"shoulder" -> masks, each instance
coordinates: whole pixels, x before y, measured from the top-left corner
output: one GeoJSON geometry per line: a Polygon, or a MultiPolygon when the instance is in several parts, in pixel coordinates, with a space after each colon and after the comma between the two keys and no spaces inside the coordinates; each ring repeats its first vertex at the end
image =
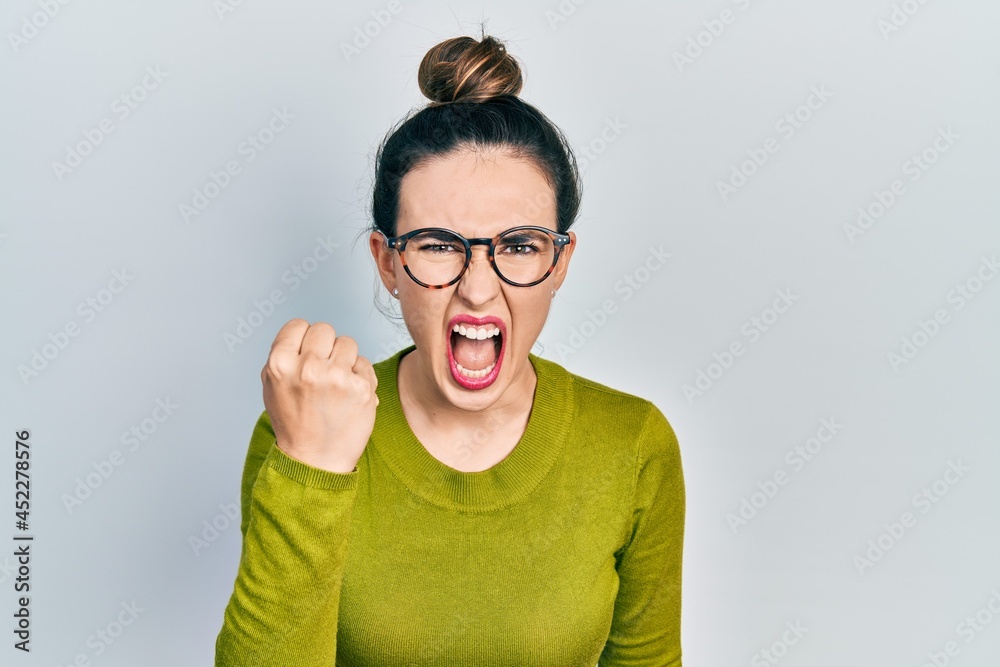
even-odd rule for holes
{"type": "Polygon", "coordinates": [[[388,357],[372,363],[373,368],[378,376],[388,371],[388,369],[398,363],[397,353],[388,357]]]}
{"type": "Polygon", "coordinates": [[[565,374],[572,386],[575,419],[582,420],[589,428],[605,433],[611,432],[619,439],[626,439],[637,443],[646,450],[646,455],[658,451],[665,453],[669,450],[677,448],[677,439],[673,427],[658,406],[649,399],[571,372],[553,360],[541,359],[553,372],[565,374]]]}
{"type": "Polygon", "coordinates": [[[571,373],[573,380],[575,400],[585,428],[592,431],[609,443],[606,453],[609,461],[626,457],[632,461],[630,465],[633,493],[636,504],[651,503],[658,497],[676,507],[683,507],[685,502],[685,488],[682,457],[679,443],[675,430],[662,410],[650,400],[571,373]]]}

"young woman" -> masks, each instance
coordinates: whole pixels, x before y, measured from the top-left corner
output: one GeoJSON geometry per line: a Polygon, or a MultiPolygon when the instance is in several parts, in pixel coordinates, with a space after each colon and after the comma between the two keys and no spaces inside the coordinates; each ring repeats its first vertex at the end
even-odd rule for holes
{"type": "MultiPolygon", "coordinates": [[[[576,162],[564,136],[542,113],[517,97],[522,85],[520,68],[499,41],[486,36],[451,38],[428,51],[419,68],[420,88],[433,102],[391,131],[377,152],[370,245],[383,284],[397,300],[414,343],[374,366],[358,353],[357,343],[328,324],[292,319],[278,332],[262,375],[265,408],[253,432],[242,480],[243,554],[216,648],[217,667],[366,665],[681,667],[680,619],[685,493],[678,441],[666,418],[652,402],[584,378],[530,352],[567,271],[577,236],[568,230],[579,211],[580,191],[576,162]]],[[[654,355],[657,345],[636,332],[637,353],[654,355]]]]}

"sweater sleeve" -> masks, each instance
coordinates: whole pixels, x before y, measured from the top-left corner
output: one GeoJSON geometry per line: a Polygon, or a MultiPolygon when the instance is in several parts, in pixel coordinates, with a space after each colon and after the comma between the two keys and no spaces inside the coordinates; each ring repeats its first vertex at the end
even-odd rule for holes
{"type": "Polygon", "coordinates": [[[599,667],[682,667],[680,634],[681,618],[682,558],[685,514],[685,488],[678,441],[672,428],[660,410],[651,404],[638,444],[632,528],[624,546],[615,554],[619,585],[609,637],[599,661],[599,667]]]}
{"type": "Polygon", "coordinates": [[[215,667],[285,667],[331,667],[335,662],[339,600],[350,525],[359,472],[339,473],[316,468],[289,456],[276,446],[273,429],[266,411],[259,418],[252,434],[241,483],[241,512],[242,550],[233,592],[224,613],[223,625],[216,642],[215,667]]]}

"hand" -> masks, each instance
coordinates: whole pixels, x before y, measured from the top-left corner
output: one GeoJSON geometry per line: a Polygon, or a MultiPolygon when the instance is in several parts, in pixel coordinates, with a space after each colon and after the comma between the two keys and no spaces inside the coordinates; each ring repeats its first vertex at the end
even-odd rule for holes
{"type": "Polygon", "coordinates": [[[289,456],[312,466],[335,472],[348,473],[353,471],[373,431],[378,398],[376,394],[377,380],[372,364],[364,357],[358,355],[357,341],[347,336],[337,336],[331,324],[320,322],[310,325],[305,319],[297,318],[286,323],[275,337],[267,362],[261,372],[264,404],[276,437],[276,445],[289,456]]]}

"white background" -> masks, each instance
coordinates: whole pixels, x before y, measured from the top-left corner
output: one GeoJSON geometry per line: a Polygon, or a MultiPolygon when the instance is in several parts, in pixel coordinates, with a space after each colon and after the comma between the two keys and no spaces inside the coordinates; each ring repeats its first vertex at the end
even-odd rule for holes
{"type": "Polygon", "coordinates": [[[245,1],[228,12],[209,1],[56,3],[10,0],[1,13],[0,311],[2,315],[0,502],[0,599],[3,665],[68,665],[81,653],[95,665],[209,665],[240,555],[238,521],[196,549],[191,543],[238,498],[240,475],[252,426],[263,408],[259,375],[275,332],[292,317],[329,321],[374,363],[410,342],[373,307],[378,284],[365,236],[374,149],[391,125],[424,100],[416,86],[416,67],[429,47],[448,37],[485,31],[504,40],[525,69],[524,97],[566,131],[586,166],[578,251],[535,350],[574,373],[655,401],[679,434],[688,491],[683,610],[683,662],[691,667],[769,664],[759,652],[774,649],[783,665],[920,665],[955,641],[948,665],[986,667],[1000,652],[1000,589],[997,472],[1000,285],[988,263],[1000,253],[997,197],[1000,5],[986,0],[793,2],[774,0],[650,3],[409,3],[341,3],[245,1]],[[31,431],[32,653],[13,650],[14,432],[31,431]],[[196,216],[180,213],[231,159],[242,169],[196,216]],[[295,116],[251,162],[239,146],[268,125],[275,107],[295,116]],[[133,601],[143,611],[100,656],[93,637],[133,601]],[[285,298],[235,347],[224,340],[275,289],[285,298]],[[319,237],[339,246],[299,284],[282,278],[316,251],[319,237]],[[78,505],[65,502],[117,449],[122,462],[78,505]],[[824,418],[842,425],[804,464],[787,455],[816,436],[824,418]],[[56,167],[106,119],[114,126],[69,172],[56,167]],[[896,179],[898,194],[860,233],[848,234],[863,207],[878,212],[896,179]],[[131,451],[120,435],[145,421],[156,429],[131,451]],[[793,645],[782,645],[787,622],[809,628],[793,645]],[[178,406],[161,424],[151,420],[158,399],[178,406]],[[651,245],[671,254],[666,264],[647,269],[651,245]],[[794,296],[784,313],[769,312],[780,290],[794,296]],[[886,531],[907,512],[914,518],[897,539],[886,531]],[[144,98],[124,118],[122,95],[144,98]],[[968,471],[941,482],[951,463],[968,471]],[[744,353],[727,360],[724,353],[738,340],[744,353]],[[124,289],[111,278],[123,270],[131,277],[124,289]],[[100,313],[78,306],[103,297],[100,313]],[[960,625],[980,613],[981,631],[960,625]],[[56,344],[68,323],[79,333],[56,344]],[[719,182],[740,183],[723,198],[719,182]],[[927,150],[925,171],[912,162],[927,150]],[[797,127],[778,122],[798,113],[797,127]]]}

